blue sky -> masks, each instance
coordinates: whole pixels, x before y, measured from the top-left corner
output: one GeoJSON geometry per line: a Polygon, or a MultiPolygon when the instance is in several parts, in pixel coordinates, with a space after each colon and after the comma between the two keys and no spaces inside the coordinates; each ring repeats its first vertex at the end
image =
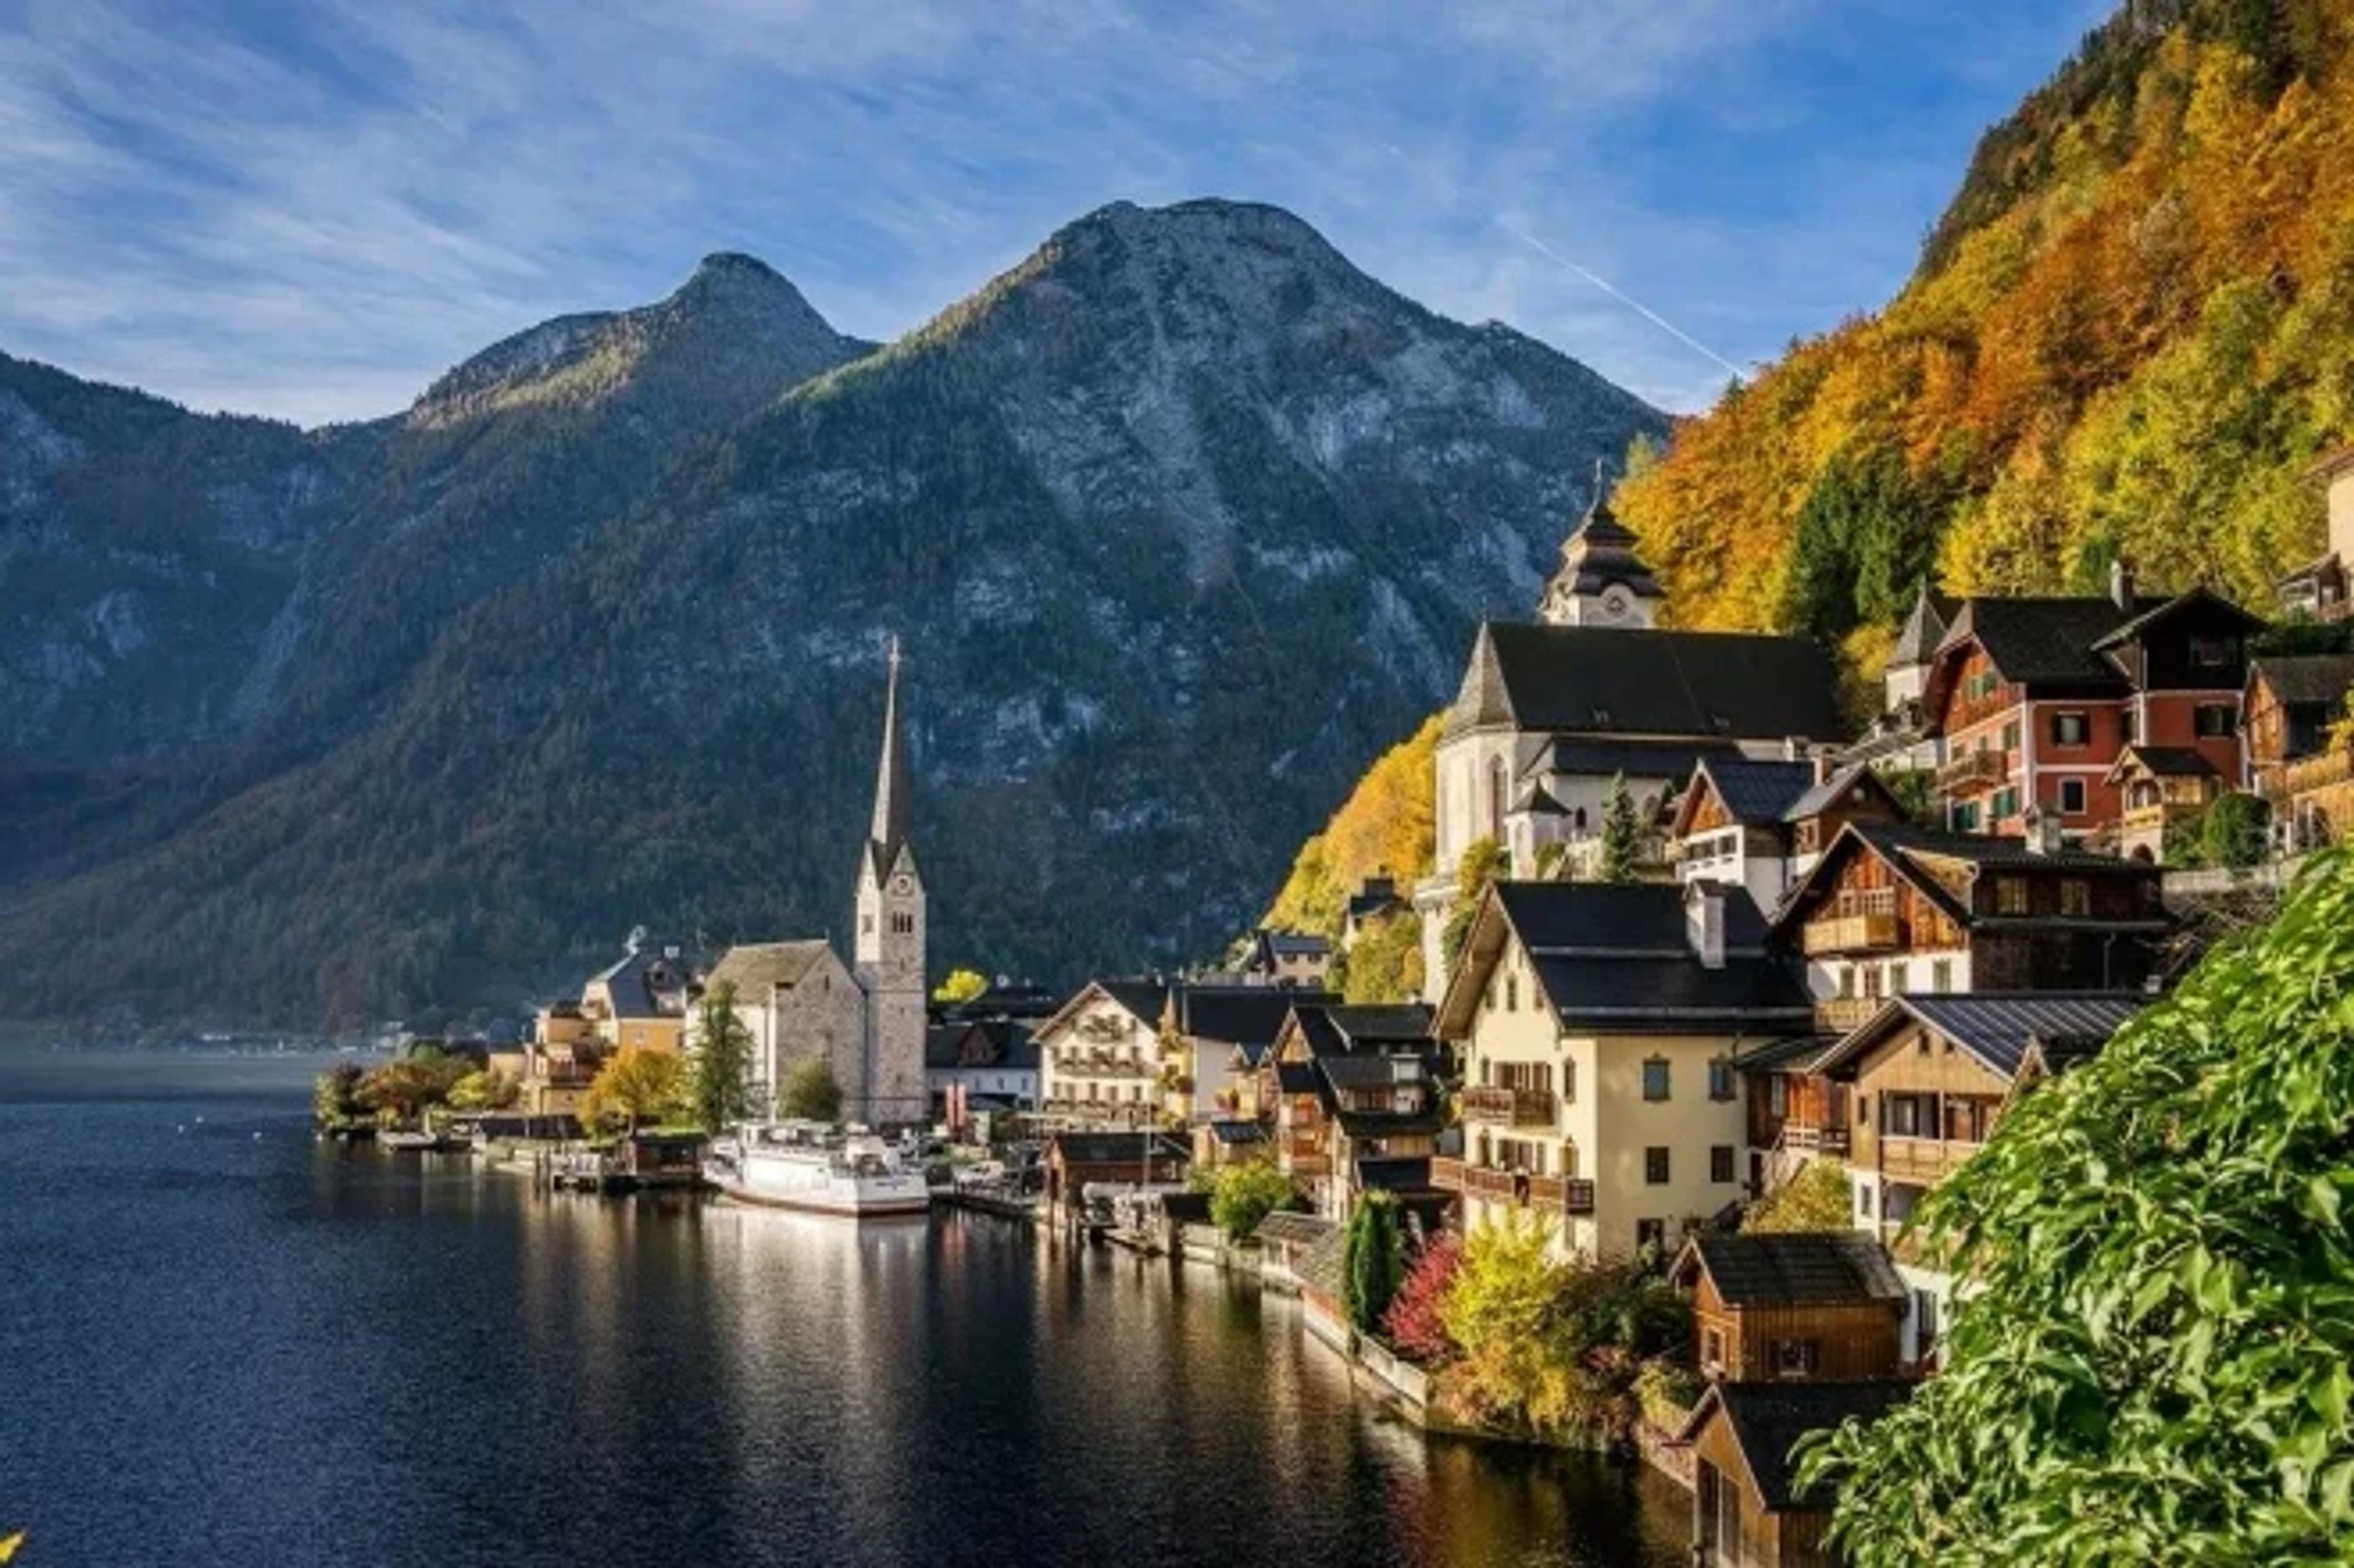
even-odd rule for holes
{"type": "Polygon", "coordinates": [[[1726,377],[1709,353],[1744,366],[1883,300],[1902,281],[1980,129],[2049,72],[2110,6],[2106,0],[1505,0],[1490,5],[981,0],[616,0],[610,4],[0,0],[0,348],[189,402],[314,421],[393,412],[458,359],[546,315],[660,298],[712,249],[749,250],[782,270],[843,331],[895,337],[1021,258],[1060,224],[1105,202],[1218,196],[1276,202],[1307,217],[1363,270],[1448,315],[1511,322],[1670,408],[1703,407],[1726,377]],[[1580,274],[1600,276],[1707,348],[1692,348],[1580,274]]]}

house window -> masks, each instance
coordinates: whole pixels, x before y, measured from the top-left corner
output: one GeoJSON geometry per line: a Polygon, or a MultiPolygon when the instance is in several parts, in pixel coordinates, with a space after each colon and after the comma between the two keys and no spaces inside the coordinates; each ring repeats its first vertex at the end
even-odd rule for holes
{"type": "Polygon", "coordinates": [[[1814,1376],[1819,1369],[1820,1341],[1815,1339],[1780,1339],[1771,1341],[1769,1359],[1774,1375],[1778,1378],[1803,1378],[1814,1376]]]}
{"type": "Polygon", "coordinates": [[[2026,879],[2016,876],[2005,876],[1996,878],[1995,886],[1997,913],[2007,916],[2019,916],[2028,914],[2030,906],[2030,891],[2026,879]]]}
{"type": "Polygon", "coordinates": [[[1724,1360],[1723,1330],[1713,1328],[1703,1330],[1702,1340],[1702,1359],[1704,1366],[1712,1368],[1723,1367],[1724,1360]]]}
{"type": "Polygon", "coordinates": [[[1953,974],[1951,959],[1939,959],[1932,961],[1931,970],[1932,991],[1936,993],[1949,993],[1952,990],[1953,974]]]}
{"type": "Polygon", "coordinates": [[[2086,810],[2087,792],[2085,781],[2082,779],[2070,778],[2060,780],[2059,803],[2062,814],[2073,816],[2084,814],[2086,810]]]}
{"type": "Polygon", "coordinates": [[[1950,809],[1951,823],[1954,832],[1968,833],[1977,832],[1980,824],[1980,807],[1974,801],[1955,803],[1950,809]]]}
{"type": "Polygon", "coordinates": [[[2017,815],[2019,811],[2019,792],[2016,787],[2006,785],[1994,792],[1988,806],[1988,821],[1998,821],[2017,815]]]}
{"type": "Polygon", "coordinates": [[[2006,753],[2017,753],[2021,747],[2022,730],[2020,722],[2014,719],[2004,724],[2001,732],[2001,749],[2006,753]]]}
{"type": "Polygon", "coordinates": [[[1664,1146],[1649,1146],[1644,1151],[1645,1182],[1649,1185],[1665,1185],[1670,1182],[1670,1150],[1664,1146]]]}
{"type": "Polygon", "coordinates": [[[1670,1071],[1669,1060],[1658,1055],[1644,1061],[1642,1067],[1643,1097],[1646,1101],[1661,1102],[1670,1098],[1670,1071]]]}
{"type": "Polygon", "coordinates": [[[1925,1360],[1935,1349],[1941,1331],[1939,1303],[1936,1293],[1925,1289],[1916,1289],[1914,1294],[1915,1360],[1925,1360]]]}
{"type": "Polygon", "coordinates": [[[2207,703],[2197,705],[2194,714],[2194,734],[2202,738],[2229,737],[2237,732],[2237,715],[2232,705],[2221,703],[2207,703]]]}
{"type": "Polygon", "coordinates": [[[1664,1250],[1666,1236],[1666,1220],[1658,1218],[1638,1219],[1636,1225],[1637,1250],[1638,1254],[1656,1254],[1664,1250]]]}
{"type": "Polygon", "coordinates": [[[1709,1098],[1713,1101],[1729,1101],[1735,1097],[1735,1083],[1733,1065],[1728,1058],[1720,1057],[1711,1060],[1708,1065],[1708,1087],[1709,1098]]]}
{"type": "Polygon", "coordinates": [[[1732,1183],[1735,1179],[1735,1150],[1733,1145],[1713,1145],[1711,1149],[1711,1181],[1714,1183],[1732,1183]]]}
{"type": "Polygon", "coordinates": [[[1517,977],[1508,976],[1505,982],[1505,993],[1504,1009],[1510,1012],[1519,1011],[1517,977]]]}
{"type": "Polygon", "coordinates": [[[2122,742],[2127,745],[2135,744],[2139,738],[2139,712],[2136,706],[2126,705],[2119,710],[2119,730],[2122,742]]]}
{"type": "Polygon", "coordinates": [[[2188,658],[2192,666],[2204,670],[2225,668],[2234,662],[2239,655],[2240,646],[2237,639],[2211,637],[2192,637],[2188,641],[2188,658]]]}
{"type": "Polygon", "coordinates": [[[2059,891],[2061,915],[2070,917],[2088,917],[2091,913],[2090,884],[2086,880],[2071,878],[2061,881],[2059,891]]]}
{"type": "Polygon", "coordinates": [[[1873,1191],[1871,1187],[1859,1185],[1856,1190],[1857,1212],[1860,1217],[1867,1220],[1872,1217],[1873,1211],[1873,1191]]]}
{"type": "MultiPolygon", "coordinates": [[[[1920,1136],[1922,1129],[1919,1100],[1911,1095],[1890,1096],[1886,1103],[1886,1125],[1884,1130],[1888,1136],[1904,1138],[1920,1136]]],[[[1921,1043],[1925,1048],[1926,1039],[1925,1035],[1921,1043]]]]}
{"type": "Polygon", "coordinates": [[[2056,747],[2081,747],[2089,744],[2089,716],[2085,712],[2067,711],[2051,715],[2049,728],[2051,740],[2056,747]]]}
{"type": "Polygon", "coordinates": [[[1788,1082],[1785,1075],[1776,1073],[1767,1079],[1767,1094],[1769,1113],[1776,1118],[1787,1115],[1788,1082]]]}

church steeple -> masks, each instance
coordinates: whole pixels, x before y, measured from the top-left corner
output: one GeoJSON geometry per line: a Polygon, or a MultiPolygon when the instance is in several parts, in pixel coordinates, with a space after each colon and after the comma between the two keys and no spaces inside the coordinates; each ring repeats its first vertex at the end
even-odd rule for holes
{"type": "Polygon", "coordinates": [[[1603,464],[1597,460],[1592,503],[1563,544],[1561,563],[1548,581],[1538,607],[1538,619],[1548,624],[1649,628],[1664,591],[1649,567],[1636,556],[1637,537],[1616,518],[1606,500],[1603,464]]]}
{"type": "Polygon", "coordinates": [[[887,873],[907,836],[908,788],[904,753],[899,742],[896,698],[901,658],[898,638],[894,633],[888,644],[886,695],[877,779],[870,833],[869,849],[878,877],[887,873]]]}

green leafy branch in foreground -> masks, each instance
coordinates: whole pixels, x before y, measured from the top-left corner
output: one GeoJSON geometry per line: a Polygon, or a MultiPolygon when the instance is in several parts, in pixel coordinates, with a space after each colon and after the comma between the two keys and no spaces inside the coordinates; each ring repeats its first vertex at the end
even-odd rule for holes
{"type": "Polygon", "coordinates": [[[2347,1222],[2354,1181],[2354,853],[2338,849],[2311,862],[2272,924],[2218,951],[2174,995],[2127,1024],[2097,1059],[2027,1096],[1984,1150],[1922,1204],[1925,1242],[1973,1285],[1956,1307],[1943,1373],[1887,1418],[1800,1447],[1807,1478],[1840,1486],[1835,1535],[1860,1567],[2354,1562],[2354,1255],[2347,1222]]]}

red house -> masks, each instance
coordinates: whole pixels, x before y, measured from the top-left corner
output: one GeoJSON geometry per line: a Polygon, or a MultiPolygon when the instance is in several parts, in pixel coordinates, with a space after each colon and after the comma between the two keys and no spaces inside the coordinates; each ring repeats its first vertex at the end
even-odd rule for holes
{"type": "Polygon", "coordinates": [[[2127,747],[2198,762],[2227,783],[2243,779],[2239,730],[2240,700],[2247,672],[2246,639],[2263,623],[2203,588],[2162,599],[2136,596],[2131,573],[2119,565],[2108,598],[1968,599],[1961,604],[1934,658],[1924,699],[1947,749],[1937,780],[1949,827],[1957,832],[2020,836],[2031,806],[2057,818],[2068,841],[2114,843],[2126,802],[2115,766],[2127,747]]]}

